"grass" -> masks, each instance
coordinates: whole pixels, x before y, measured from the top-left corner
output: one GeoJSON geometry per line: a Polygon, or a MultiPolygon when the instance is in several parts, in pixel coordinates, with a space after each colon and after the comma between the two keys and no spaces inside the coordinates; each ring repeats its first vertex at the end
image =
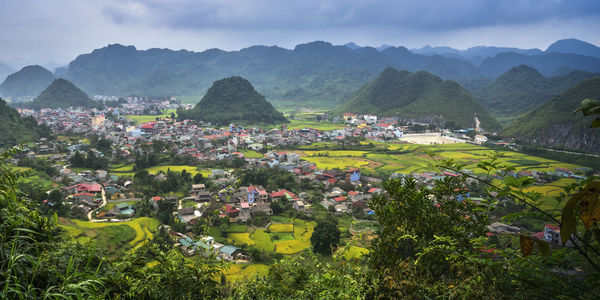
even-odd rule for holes
{"type": "Polygon", "coordinates": [[[171,113],[175,113],[176,116],[176,110],[172,109],[170,109],[165,111],[160,115],[124,115],[124,117],[133,121],[137,124],[150,122],[152,121],[156,121],[156,118],[165,118],[170,117],[171,113]]]}
{"type": "Polygon", "coordinates": [[[329,131],[338,129],[342,129],[345,127],[344,123],[337,123],[335,124],[331,122],[307,121],[309,120],[291,120],[287,127],[290,130],[296,129],[311,128],[324,131],[329,131]]]}
{"type": "Polygon", "coordinates": [[[270,251],[274,251],[274,244],[271,239],[271,235],[270,234],[265,232],[265,229],[257,229],[252,233],[250,237],[255,243],[256,247],[262,250],[270,251]]]}
{"type": "Polygon", "coordinates": [[[294,228],[294,225],[292,224],[271,224],[268,229],[269,229],[269,231],[276,233],[289,232],[293,232],[294,228]]]}
{"type": "Polygon", "coordinates": [[[240,245],[240,246],[244,244],[249,245],[255,245],[255,241],[250,238],[250,233],[244,233],[228,233],[227,236],[227,241],[235,245],[240,245]]]}
{"type": "Polygon", "coordinates": [[[310,241],[297,240],[293,239],[295,240],[290,240],[275,242],[275,252],[288,255],[290,254],[294,254],[298,253],[303,250],[310,247],[311,245],[310,241]]]}
{"type": "Polygon", "coordinates": [[[152,174],[156,174],[160,172],[161,171],[166,174],[169,169],[172,172],[176,172],[181,173],[184,169],[188,173],[190,173],[192,177],[193,176],[199,172],[196,167],[192,166],[169,165],[168,165],[163,165],[159,166],[156,166],[148,168],[147,167],[148,172],[152,174]]]}
{"type": "Polygon", "coordinates": [[[196,206],[196,202],[193,200],[187,199],[182,202],[182,207],[185,208],[190,207],[194,207],[196,206]]]}
{"type": "Polygon", "coordinates": [[[248,226],[247,225],[235,224],[230,224],[226,230],[224,231],[227,233],[242,233],[246,232],[248,226]]]}
{"type": "Polygon", "coordinates": [[[264,157],[264,154],[257,152],[253,150],[247,149],[246,149],[239,151],[239,152],[243,153],[245,157],[250,158],[260,158],[264,157]]]}

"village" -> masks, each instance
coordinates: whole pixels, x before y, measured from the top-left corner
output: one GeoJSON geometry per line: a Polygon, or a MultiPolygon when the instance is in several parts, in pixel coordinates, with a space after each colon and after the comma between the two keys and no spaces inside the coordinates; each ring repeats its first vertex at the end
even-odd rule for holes
{"type": "MultiPolygon", "coordinates": [[[[222,128],[188,120],[178,121],[168,114],[146,122],[135,122],[123,116],[151,110],[176,109],[179,105],[168,100],[149,102],[130,97],[118,108],[108,107],[102,111],[94,109],[85,112],[77,109],[43,109],[39,111],[21,110],[21,114],[33,116],[41,123],[51,127],[53,131],[67,135],[95,135],[111,142],[110,153],[104,153],[80,141],[49,141],[44,139],[13,160],[16,166],[22,158],[33,159],[42,155],[59,171],[51,180],[59,186],[71,210],[76,210],[80,216],[93,222],[119,222],[129,220],[136,215],[136,204],[147,201],[157,212],[163,203],[169,203],[174,208],[172,214],[182,229],[178,233],[166,225],[173,242],[187,255],[194,255],[202,249],[213,249],[223,260],[248,261],[253,259],[239,248],[206,234],[201,236],[189,235],[190,229],[213,213],[215,207],[218,211],[217,217],[236,224],[248,224],[255,218],[274,215],[274,203],[285,203],[299,216],[311,217],[315,205],[337,215],[348,215],[356,219],[372,220],[373,211],[368,207],[368,200],[383,192],[382,181],[389,179],[363,175],[360,168],[324,169],[304,159],[290,148],[322,142],[349,143],[357,139],[382,142],[402,139],[411,136],[411,126],[399,126],[397,119],[368,115],[344,114],[343,120],[334,120],[346,124],[342,129],[328,130],[305,128],[288,130],[286,124],[268,130],[256,127],[247,128],[237,124],[222,128]],[[211,163],[214,167],[188,184],[185,191],[177,196],[172,193],[142,194],[136,184],[137,173],[132,169],[126,174],[111,170],[116,165],[139,165],[139,156],[151,155],[153,145],[162,144],[157,154],[173,156],[172,161],[187,165],[211,163]],[[303,182],[319,189],[317,198],[301,190],[295,193],[284,188],[270,189],[254,182],[242,186],[233,169],[278,169],[289,173],[297,183],[303,182]],[[80,154],[85,148],[99,158],[110,160],[109,168],[80,170],[69,165],[73,156],[80,154]],[[254,155],[246,156],[249,150],[254,155]]],[[[391,174],[389,178],[414,177],[421,185],[430,186],[447,176],[458,177],[458,173],[446,171],[440,172],[423,171],[407,174],[398,172],[391,174]]],[[[528,176],[542,183],[547,176],[581,179],[586,178],[570,169],[558,168],[551,172],[521,171],[508,174],[515,177],[528,176]]],[[[437,134],[435,143],[465,143],[470,128],[437,134]]],[[[170,169],[146,175],[157,182],[165,182],[168,176],[170,169]]],[[[558,242],[553,227],[546,227],[544,236],[550,241],[558,242]]],[[[467,197],[477,200],[480,195],[474,195],[467,189],[457,197],[457,202],[467,197]]],[[[475,133],[473,142],[485,142],[485,136],[475,133]]],[[[54,205],[51,200],[45,200],[45,205],[54,205]]],[[[427,139],[432,133],[420,134],[427,139]]],[[[320,120],[327,116],[319,115],[320,120]]]]}

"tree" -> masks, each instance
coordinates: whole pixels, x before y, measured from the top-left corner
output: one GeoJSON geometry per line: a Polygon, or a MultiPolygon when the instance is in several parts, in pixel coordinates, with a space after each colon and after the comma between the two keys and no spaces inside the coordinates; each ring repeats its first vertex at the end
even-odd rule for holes
{"type": "Polygon", "coordinates": [[[310,239],[313,247],[313,251],[325,255],[331,255],[333,249],[339,245],[341,232],[337,227],[337,224],[331,219],[326,219],[318,222],[310,239]]]}

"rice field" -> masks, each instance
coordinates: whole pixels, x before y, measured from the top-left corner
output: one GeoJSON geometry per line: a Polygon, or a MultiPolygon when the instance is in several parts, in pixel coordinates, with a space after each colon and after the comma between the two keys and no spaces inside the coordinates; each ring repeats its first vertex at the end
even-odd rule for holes
{"type": "Polygon", "coordinates": [[[304,157],[303,159],[316,164],[318,168],[327,169],[332,169],[339,168],[337,169],[355,168],[359,168],[368,165],[370,161],[363,159],[348,157],[333,157],[304,157]]]}
{"type": "Polygon", "coordinates": [[[310,239],[316,225],[314,221],[309,222],[299,219],[293,219],[291,223],[271,224],[268,229],[257,229],[252,232],[245,231],[253,231],[244,225],[232,224],[227,230],[226,238],[228,242],[238,246],[245,245],[253,245],[262,250],[269,251],[274,251],[283,254],[295,254],[311,246],[310,239]],[[231,226],[236,226],[233,230],[231,226]]]}
{"type": "Polygon", "coordinates": [[[113,258],[123,251],[129,250],[133,251],[140,247],[153,238],[153,236],[158,230],[159,220],[147,217],[143,217],[124,222],[92,222],[60,218],[59,225],[72,237],[76,240],[84,243],[93,240],[97,242],[99,248],[105,249],[113,258]]]}
{"type": "Polygon", "coordinates": [[[251,276],[258,275],[264,275],[268,272],[269,266],[262,264],[256,264],[253,263],[249,264],[232,264],[227,267],[223,270],[223,275],[224,273],[228,282],[236,281],[240,279],[246,279],[251,276]]]}
{"type": "Polygon", "coordinates": [[[168,109],[170,110],[165,110],[163,114],[157,115],[124,115],[124,117],[133,121],[137,124],[150,122],[152,121],[156,121],[156,118],[166,118],[171,116],[171,113],[175,113],[176,116],[176,110],[174,109],[168,109]]]}
{"type": "Polygon", "coordinates": [[[294,225],[292,224],[272,224],[268,227],[269,231],[276,233],[287,232],[293,232],[294,228],[294,225]]]}
{"type": "Polygon", "coordinates": [[[249,245],[255,245],[255,241],[250,238],[250,233],[228,233],[227,237],[227,241],[235,245],[239,245],[240,246],[244,244],[249,245]]]}

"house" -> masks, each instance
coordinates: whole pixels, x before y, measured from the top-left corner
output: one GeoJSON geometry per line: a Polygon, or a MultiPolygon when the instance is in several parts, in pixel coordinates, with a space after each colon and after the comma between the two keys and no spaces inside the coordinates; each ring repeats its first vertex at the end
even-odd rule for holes
{"type": "Polygon", "coordinates": [[[109,210],[106,215],[109,216],[132,216],[135,212],[134,210],[129,203],[125,202],[121,202],[114,206],[113,209],[109,210]]]}
{"type": "Polygon", "coordinates": [[[178,216],[181,222],[186,223],[187,223],[194,219],[198,217],[195,207],[187,207],[177,210],[177,212],[178,216]]]}
{"type": "Polygon", "coordinates": [[[268,194],[265,189],[261,186],[256,186],[250,185],[252,186],[247,187],[247,202],[251,203],[260,202],[264,203],[268,202],[268,194]]]}
{"type": "Polygon", "coordinates": [[[356,182],[360,181],[361,175],[360,170],[358,169],[354,169],[346,171],[347,175],[347,179],[351,182],[356,182]]]}
{"type": "Polygon", "coordinates": [[[76,201],[94,201],[95,195],[96,194],[90,193],[78,193],[73,195],[73,199],[76,201]]]}
{"type": "Polygon", "coordinates": [[[225,206],[225,210],[227,214],[230,218],[234,218],[238,216],[239,214],[239,209],[238,209],[233,206],[229,204],[226,204],[225,206]]]}
{"type": "Polygon", "coordinates": [[[231,261],[236,259],[242,254],[240,249],[236,247],[232,246],[224,246],[219,249],[219,257],[227,261],[231,261]]]}
{"type": "Polygon", "coordinates": [[[204,192],[205,190],[205,184],[193,184],[191,189],[191,193],[192,193],[196,194],[200,192],[204,192]]]}
{"type": "Polygon", "coordinates": [[[272,201],[277,201],[284,198],[290,201],[296,201],[300,199],[293,193],[285,189],[281,189],[281,190],[270,193],[269,195],[272,201]]]}
{"type": "Polygon", "coordinates": [[[544,240],[548,242],[549,243],[558,244],[562,244],[561,238],[560,235],[560,227],[550,224],[546,224],[544,230],[544,240]]]}
{"type": "Polygon", "coordinates": [[[250,206],[248,202],[241,202],[240,205],[240,209],[239,218],[241,221],[245,221],[251,218],[250,206]]]}
{"type": "Polygon", "coordinates": [[[208,202],[210,201],[212,197],[212,193],[208,191],[201,191],[196,193],[195,200],[197,201],[204,202],[208,202]]]}
{"type": "Polygon", "coordinates": [[[296,201],[294,201],[293,204],[294,209],[299,210],[297,211],[303,210],[305,206],[303,202],[300,200],[296,201]]]}

